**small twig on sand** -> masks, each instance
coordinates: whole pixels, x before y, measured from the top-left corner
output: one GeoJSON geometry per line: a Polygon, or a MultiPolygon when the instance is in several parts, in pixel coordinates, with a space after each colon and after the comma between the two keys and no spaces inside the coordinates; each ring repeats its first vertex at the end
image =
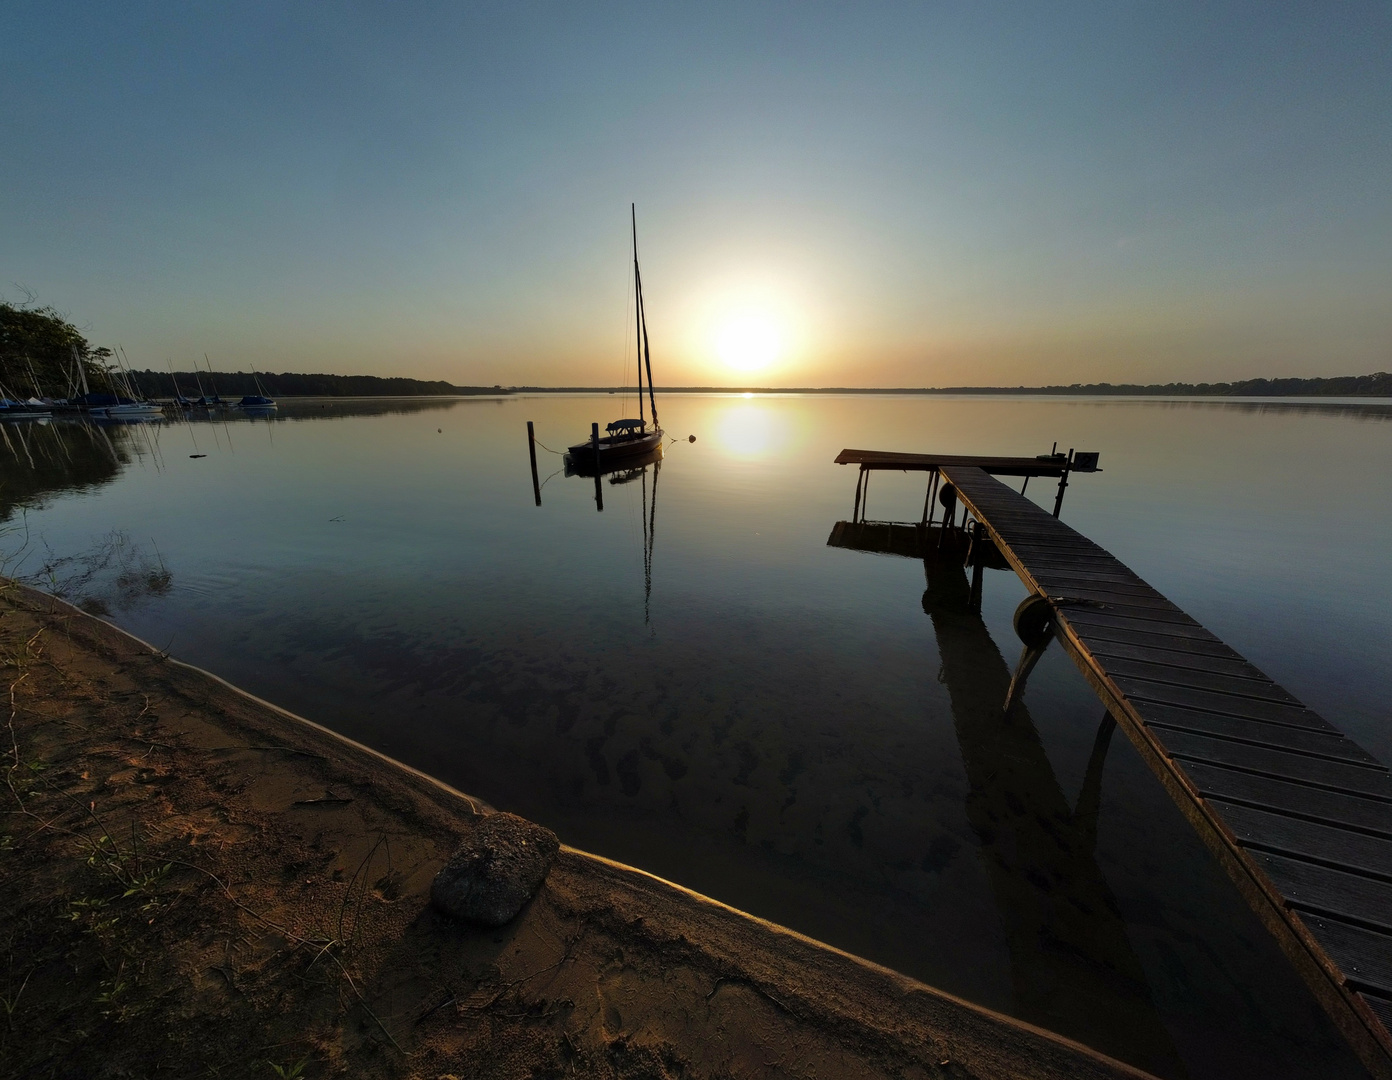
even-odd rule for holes
{"type": "Polygon", "coordinates": [[[741,983],[747,986],[754,992],[768,1001],[789,1015],[797,1018],[798,1014],[784,1003],[750,979],[744,976],[720,976],[715,981],[711,990],[705,995],[705,999],[708,1003],[723,983],[741,983]]]}
{"type": "Polygon", "coordinates": [[[316,753],[292,747],[269,745],[250,745],[246,746],[224,746],[199,748],[209,752],[238,751],[278,751],[298,755],[317,758],[323,760],[328,760],[326,755],[316,753]]]}
{"type": "Polygon", "coordinates": [[[506,994],[515,988],[541,975],[559,968],[570,959],[575,946],[583,935],[585,928],[585,921],[581,920],[579,927],[566,944],[563,954],[560,959],[553,963],[505,984],[486,1003],[473,1007],[481,1011],[489,1009],[495,1004],[506,994]]]}
{"type": "Polygon", "coordinates": [[[433,1006],[429,1008],[419,1016],[415,1022],[417,1027],[441,1009],[457,1002],[457,995],[452,991],[448,991],[446,997],[433,1006]]]}
{"type": "Polygon", "coordinates": [[[353,796],[340,796],[333,794],[331,787],[325,795],[317,798],[296,800],[292,805],[311,805],[341,803],[350,803],[354,801],[353,796]]]}

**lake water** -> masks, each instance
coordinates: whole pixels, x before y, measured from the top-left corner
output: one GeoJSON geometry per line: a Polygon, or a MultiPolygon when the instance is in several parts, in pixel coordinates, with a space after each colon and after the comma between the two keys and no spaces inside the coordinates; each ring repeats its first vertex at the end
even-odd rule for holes
{"type": "MultiPolygon", "coordinates": [[[[540,395],[497,399],[288,403],[272,418],[113,427],[12,423],[0,428],[0,508],[7,573],[45,576],[130,631],[258,694],[555,830],[566,843],[639,866],[741,908],[1168,1076],[1356,1076],[1362,1073],[1302,984],[1123,735],[1096,746],[1102,706],[1058,647],[1046,654],[1011,725],[999,723],[999,705],[1019,649],[1009,618],[1025,591],[1011,572],[988,572],[980,619],[943,602],[962,577],[906,559],[827,547],[832,524],[850,516],[856,473],[831,462],[841,448],[1034,455],[1059,446],[1101,451],[1103,473],[1074,477],[1062,515],[1378,756],[1392,762],[1387,660],[1392,646],[1392,413],[1382,405],[927,396],[670,396],[659,405],[672,442],[660,467],[604,489],[597,513],[593,481],[562,474],[560,457],[541,448],[542,506],[534,505],[524,421],[556,450],[624,411],[618,397],[540,395]]],[[[923,507],[923,476],[878,473],[868,496],[871,518],[917,520],[923,507]]],[[[1028,494],[1052,505],[1053,483],[1034,480],[1028,494]]]]}

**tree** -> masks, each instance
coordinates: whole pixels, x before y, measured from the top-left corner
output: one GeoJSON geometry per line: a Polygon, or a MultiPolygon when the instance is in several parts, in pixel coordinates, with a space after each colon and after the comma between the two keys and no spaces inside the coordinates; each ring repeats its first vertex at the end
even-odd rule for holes
{"type": "Polygon", "coordinates": [[[28,294],[25,301],[17,305],[0,301],[0,382],[7,393],[24,397],[35,395],[63,396],[74,380],[73,359],[74,350],[86,369],[88,379],[103,387],[106,383],[105,364],[112,355],[111,350],[92,346],[78,328],[51,306],[35,306],[33,294],[28,294]]]}

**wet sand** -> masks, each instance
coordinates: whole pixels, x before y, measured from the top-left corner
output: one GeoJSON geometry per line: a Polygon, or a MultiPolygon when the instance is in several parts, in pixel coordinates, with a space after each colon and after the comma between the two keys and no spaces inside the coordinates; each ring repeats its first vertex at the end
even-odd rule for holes
{"type": "Polygon", "coordinates": [[[438,916],[427,903],[430,880],[487,805],[167,657],[109,625],[40,593],[7,584],[0,591],[0,651],[7,693],[0,826],[0,974],[5,1012],[0,1073],[7,1076],[247,1076],[518,1077],[1140,1077],[1146,1075],[1078,1045],[970,1004],[631,868],[564,847],[540,892],[518,918],[499,931],[469,926],[438,916]]]}

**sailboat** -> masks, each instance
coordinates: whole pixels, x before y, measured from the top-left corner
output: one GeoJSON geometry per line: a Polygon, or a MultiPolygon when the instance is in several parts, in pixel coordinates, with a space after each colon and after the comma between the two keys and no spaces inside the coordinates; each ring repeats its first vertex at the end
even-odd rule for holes
{"type": "Polygon", "coordinates": [[[277,402],[266,394],[259,380],[259,375],[253,368],[253,376],[258,393],[253,395],[244,395],[234,407],[246,410],[269,410],[277,407],[277,402]]]}
{"type": "Polygon", "coordinates": [[[120,352],[113,354],[118,369],[114,375],[108,367],[106,376],[113,392],[104,394],[91,392],[88,385],[84,366],[74,347],[73,352],[74,360],[77,365],[83,391],[81,400],[83,411],[92,417],[120,421],[139,421],[163,418],[163,408],[151,402],[137,399],[120,352]]]}
{"type": "Polygon", "coordinates": [[[581,470],[603,472],[624,467],[636,458],[661,452],[663,432],[659,425],[652,383],[651,363],[643,300],[636,234],[636,205],[630,209],[632,217],[636,328],[638,363],[638,419],[618,419],[606,424],[606,436],[569,446],[568,452],[572,465],[581,470]],[[643,392],[645,367],[652,423],[650,428],[644,414],[643,392]]]}

